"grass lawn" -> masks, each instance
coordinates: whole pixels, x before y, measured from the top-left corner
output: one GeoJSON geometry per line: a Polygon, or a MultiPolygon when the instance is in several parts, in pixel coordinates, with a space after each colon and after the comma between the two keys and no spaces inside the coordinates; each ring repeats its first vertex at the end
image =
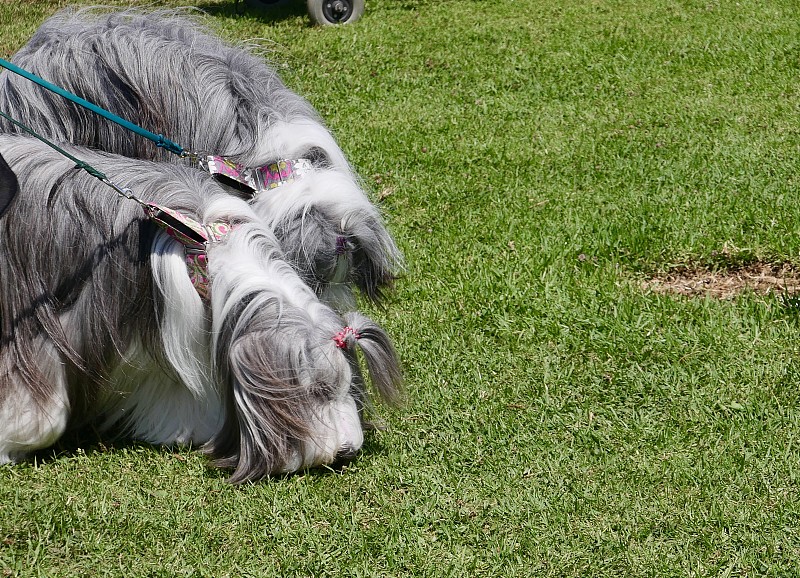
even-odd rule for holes
{"type": "MultiPolygon", "coordinates": [[[[301,0],[267,16],[234,10],[234,2],[197,0],[222,35],[237,40],[258,38],[289,84],[317,106],[382,207],[407,259],[407,269],[387,309],[370,311],[391,333],[403,358],[409,398],[407,408],[383,411],[389,430],[370,435],[360,459],[342,472],[315,471],[235,488],[193,451],[91,443],[77,450],[44,452],[35,462],[0,469],[0,576],[800,576],[800,307],[796,297],[743,291],[736,299],[687,298],[643,289],[646,279],[684,268],[707,268],[723,276],[753,262],[800,265],[800,24],[797,1],[721,0],[369,0],[364,18],[353,26],[311,29],[301,0]]],[[[12,54],[62,1],[0,2],[0,57],[12,54]]]]}

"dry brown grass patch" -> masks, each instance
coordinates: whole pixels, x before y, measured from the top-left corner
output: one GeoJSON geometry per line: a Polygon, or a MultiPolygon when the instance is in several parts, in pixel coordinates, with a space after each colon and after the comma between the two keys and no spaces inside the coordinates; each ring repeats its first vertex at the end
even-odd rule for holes
{"type": "Polygon", "coordinates": [[[800,268],[789,263],[765,263],[757,262],[723,269],[712,269],[705,267],[681,267],[647,280],[642,283],[644,289],[658,293],[673,294],[688,296],[702,296],[723,299],[730,299],[746,291],[764,295],[772,294],[787,295],[800,294],[800,268]]]}

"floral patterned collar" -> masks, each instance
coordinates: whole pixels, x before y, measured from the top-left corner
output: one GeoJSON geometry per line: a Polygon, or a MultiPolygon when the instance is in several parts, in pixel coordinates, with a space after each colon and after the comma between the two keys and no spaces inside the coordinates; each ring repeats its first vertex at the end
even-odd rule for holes
{"type": "Polygon", "coordinates": [[[219,221],[207,224],[203,224],[172,209],[153,204],[145,204],[144,209],[146,216],[184,246],[186,263],[189,277],[200,298],[207,301],[210,297],[210,281],[208,271],[208,261],[207,248],[210,243],[219,242],[237,226],[224,221],[219,221]]]}
{"type": "Polygon", "coordinates": [[[240,189],[245,188],[250,190],[255,195],[266,191],[273,190],[283,185],[292,183],[301,178],[312,169],[312,162],[307,159],[285,159],[254,168],[241,165],[221,156],[209,155],[199,158],[198,162],[202,168],[219,180],[240,189]]]}

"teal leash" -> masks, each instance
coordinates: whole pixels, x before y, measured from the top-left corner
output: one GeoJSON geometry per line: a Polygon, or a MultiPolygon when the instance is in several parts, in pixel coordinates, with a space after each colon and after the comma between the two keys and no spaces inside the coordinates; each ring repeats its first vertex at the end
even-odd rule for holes
{"type": "Polygon", "coordinates": [[[31,73],[3,59],[0,59],[0,66],[37,84],[119,125],[137,134],[154,142],[157,146],[182,157],[190,154],[184,148],[168,139],[162,135],[153,133],[102,108],[31,73]]]}
{"type": "Polygon", "coordinates": [[[113,189],[119,196],[137,203],[142,207],[147,218],[163,229],[173,238],[183,245],[189,278],[202,299],[208,300],[210,294],[206,247],[208,243],[219,241],[230,230],[231,224],[220,220],[208,226],[176,211],[151,203],[144,202],[135,196],[130,189],[118,186],[101,171],[73,155],[0,110],[0,116],[75,163],[75,168],[83,170],[113,189]]]}
{"type": "MultiPolygon", "coordinates": [[[[158,146],[183,158],[187,158],[214,177],[237,188],[246,187],[252,191],[254,195],[264,190],[271,190],[284,184],[293,182],[313,165],[308,159],[282,159],[259,167],[251,168],[233,162],[221,156],[191,152],[161,135],[153,133],[43,79],[1,58],[0,66],[33,82],[129,130],[154,142],[158,146]]],[[[26,127],[3,114],[2,116],[44,142],[46,141],[26,127]]],[[[91,171],[85,167],[76,158],[76,166],[91,171]]]]}
{"type": "Polygon", "coordinates": [[[109,179],[105,174],[88,163],[76,157],[22,123],[14,119],[4,112],[0,110],[0,117],[4,118],[43,143],[75,163],[75,168],[82,169],[114,190],[119,196],[137,203],[143,208],[147,217],[169,232],[174,237],[178,235],[185,237],[188,241],[177,238],[185,247],[190,247],[189,243],[203,245],[209,240],[204,232],[200,232],[189,222],[196,223],[200,229],[204,226],[191,219],[183,216],[176,212],[154,204],[146,202],[136,197],[130,189],[121,187],[109,179]]]}

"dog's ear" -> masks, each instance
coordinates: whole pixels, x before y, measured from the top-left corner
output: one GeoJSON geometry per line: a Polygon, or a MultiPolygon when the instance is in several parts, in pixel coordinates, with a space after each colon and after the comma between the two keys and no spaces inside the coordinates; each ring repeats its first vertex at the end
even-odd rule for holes
{"type": "Polygon", "coordinates": [[[3,157],[0,155],[0,218],[5,213],[19,192],[19,186],[17,177],[3,157]]]}

